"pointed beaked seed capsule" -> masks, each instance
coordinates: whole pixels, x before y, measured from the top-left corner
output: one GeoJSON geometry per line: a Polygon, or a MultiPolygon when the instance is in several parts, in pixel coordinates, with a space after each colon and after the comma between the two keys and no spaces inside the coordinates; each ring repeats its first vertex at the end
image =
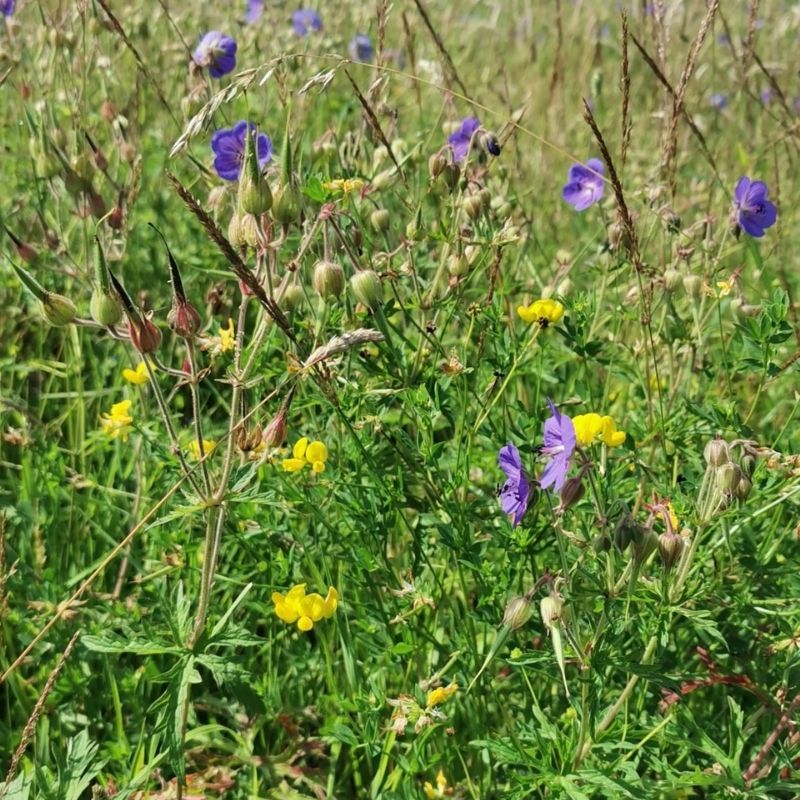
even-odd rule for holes
{"type": "Polygon", "coordinates": [[[244,171],[239,183],[238,196],[239,209],[245,213],[258,216],[269,211],[273,203],[273,197],[267,180],[261,175],[254,179],[247,171],[244,171]]]}
{"type": "Polygon", "coordinates": [[[739,466],[732,462],[728,462],[718,467],[716,473],[717,483],[719,490],[728,493],[734,492],[742,476],[742,472],[739,466]]]}
{"type": "Polygon", "coordinates": [[[530,619],[533,613],[532,602],[524,596],[512,598],[506,606],[503,618],[503,624],[512,630],[516,630],[524,626],[530,619]]]}
{"type": "Polygon", "coordinates": [[[549,630],[561,623],[564,601],[560,596],[556,595],[548,595],[541,600],[540,605],[540,612],[543,623],[549,630]]]}
{"type": "Polygon", "coordinates": [[[158,348],[161,342],[161,333],[157,326],[152,322],[149,316],[145,316],[136,321],[129,317],[129,334],[131,342],[138,351],[143,354],[149,354],[155,352],[158,348]]]}
{"type": "Polygon", "coordinates": [[[48,292],[45,297],[40,303],[40,308],[42,315],[47,322],[54,326],[63,326],[67,325],[73,321],[77,314],[77,309],[74,303],[68,298],[62,295],[48,292]]]}
{"type": "Polygon", "coordinates": [[[714,467],[719,467],[729,462],[730,458],[727,442],[719,438],[716,438],[709,441],[704,448],[704,458],[707,464],[714,467]]]}
{"type": "Polygon", "coordinates": [[[167,322],[170,328],[176,335],[186,339],[190,339],[194,337],[200,329],[202,325],[202,320],[198,311],[189,301],[184,298],[180,298],[175,294],[170,310],[167,315],[167,322]]]}
{"type": "Polygon", "coordinates": [[[373,211],[370,216],[370,223],[373,229],[377,232],[384,232],[388,230],[390,225],[390,215],[388,210],[380,208],[373,211]]]}
{"type": "Polygon", "coordinates": [[[269,423],[262,433],[262,441],[266,448],[271,449],[280,447],[286,439],[287,431],[287,414],[288,408],[282,407],[272,420],[269,423]]]}
{"type": "Polygon", "coordinates": [[[274,219],[284,227],[288,227],[291,223],[299,223],[301,215],[302,205],[302,195],[299,188],[291,184],[279,186],[274,195],[272,210],[271,212],[274,219]]]}
{"type": "Polygon", "coordinates": [[[362,270],[354,274],[350,280],[350,284],[353,295],[357,301],[370,309],[374,311],[382,302],[383,292],[379,276],[374,270],[362,270]]]}
{"type": "Polygon", "coordinates": [[[315,265],[312,280],[312,284],[315,291],[324,299],[332,299],[340,296],[344,290],[345,286],[345,277],[343,269],[338,263],[325,260],[321,260],[315,265]]]}
{"type": "Polygon", "coordinates": [[[684,544],[682,537],[678,534],[673,532],[665,532],[658,537],[658,547],[662,561],[666,569],[670,570],[678,560],[683,552],[684,544]]]}
{"type": "Polygon", "coordinates": [[[7,234],[12,241],[18,257],[27,263],[32,263],[37,259],[38,255],[37,251],[30,245],[20,239],[11,231],[3,226],[7,234]]]}
{"type": "Polygon", "coordinates": [[[492,193],[487,187],[483,187],[478,193],[478,197],[480,198],[483,210],[487,210],[491,207],[492,193]]]}

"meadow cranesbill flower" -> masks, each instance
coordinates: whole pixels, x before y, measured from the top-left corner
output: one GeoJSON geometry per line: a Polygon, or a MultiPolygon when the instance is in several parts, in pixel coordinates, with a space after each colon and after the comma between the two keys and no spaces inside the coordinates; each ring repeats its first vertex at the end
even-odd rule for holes
{"type": "Polygon", "coordinates": [[[527,510],[530,497],[531,486],[523,467],[518,449],[511,442],[499,450],[498,461],[500,467],[506,475],[507,479],[500,491],[500,499],[503,510],[509,517],[515,527],[520,524],[527,510]]]}
{"type": "MultiPolygon", "coordinates": [[[[196,439],[192,439],[189,443],[189,449],[192,456],[195,461],[199,461],[201,457],[200,446],[196,439]]],[[[202,446],[202,456],[210,455],[216,449],[216,442],[212,440],[203,439],[202,446]]]]}
{"type": "Polygon", "coordinates": [[[724,110],[728,105],[728,96],[724,93],[712,93],[709,98],[709,103],[711,107],[719,111],[724,110]]]}
{"type": "Polygon", "coordinates": [[[777,210],[774,204],[767,199],[768,189],[765,183],[761,181],[753,181],[748,177],[741,177],[737,183],[734,194],[736,222],[745,232],[754,237],[759,238],[763,236],[766,229],[774,225],[777,219],[777,210]]]}
{"type": "Polygon", "coordinates": [[[560,492],[566,480],[570,465],[570,461],[576,446],[576,435],[572,420],[567,416],[560,413],[552,401],[548,400],[551,416],[544,423],[544,445],[538,449],[540,453],[550,459],[540,479],[540,484],[543,489],[553,487],[554,491],[560,492]]]}
{"type": "Polygon", "coordinates": [[[604,165],[599,159],[591,158],[584,164],[573,164],[569,169],[567,182],[563,188],[562,193],[562,198],[578,211],[583,211],[601,199],[604,192],[604,165]]]}
{"type": "Polygon", "coordinates": [[[311,32],[319,32],[322,28],[322,21],[320,16],[315,10],[309,9],[298,9],[292,15],[292,23],[295,34],[302,37],[306,36],[311,32]]]}
{"type": "Polygon", "coordinates": [[[351,58],[355,61],[370,62],[373,57],[373,47],[370,38],[366,34],[358,33],[349,41],[348,50],[351,58]]]}
{"type": "Polygon", "coordinates": [[[577,444],[583,447],[588,447],[598,440],[610,447],[616,447],[622,445],[626,438],[626,432],[617,430],[614,420],[609,416],[602,416],[596,413],[587,413],[589,414],[578,415],[572,418],[573,425],[577,444]]]}
{"type": "Polygon", "coordinates": [[[133,422],[133,417],[129,414],[132,400],[126,400],[113,404],[109,412],[101,414],[101,424],[103,432],[110,438],[114,439],[119,438],[124,442],[127,442],[129,433],[133,422]]]}
{"type": "Polygon", "coordinates": [[[338,604],[338,594],[335,588],[330,587],[325,598],[316,593],[306,594],[306,584],[297,584],[290,589],[285,596],[277,591],[272,594],[272,600],[275,606],[276,615],[283,621],[290,624],[296,623],[299,630],[305,632],[312,630],[314,623],[330,618],[336,611],[338,604]]]}
{"type": "Polygon", "coordinates": [[[772,88],[766,86],[760,93],[760,99],[763,105],[768,106],[774,98],[774,92],[772,88]]]}
{"type": "MultiPolygon", "coordinates": [[[[235,181],[239,179],[244,158],[248,128],[251,136],[255,134],[256,128],[254,124],[241,120],[230,129],[221,129],[215,132],[211,139],[211,148],[215,155],[214,166],[216,172],[224,180],[235,181]]],[[[263,169],[272,158],[273,148],[270,138],[264,133],[258,133],[256,137],[256,143],[259,166],[263,169]]]]}
{"type": "Polygon", "coordinates": [[[264,6],[264,0],[248,0],[247,7],[247,11],[245,17],[245,22],[248,24],[254,24],[260,20],[263,14],[264,6]]]}
{"type": "Polygon", "coordinates": [[[235,68],[237,45],[235,39],[218,31],[210,31],[203,36],[193,54],[194,61],[201,67],[208,67],[211,77],[219,78],[229,73],[235,68]]]}
{"type": "Polygon", "coordinates": [[[135,369],[125,368],[122,371],[122,377],[129,383],[136,385],[142,385],[148,382],[149,378],[145,362],[141,360],[135,369]]]}
{"type": "Polygon", "coordinates": [[[0,0],[0,14],[6,17],[10,16],[14,13],[16,5],[16,0],[0,0]]]}
{"type": "Polygon", "coordinates": [[[325,463],[328,458],[328,450],[324,443],[320,441],[309,442],[307,437],[303,437],[294,444],[292,451],[292,457],[284,460],[282,464],[284,471],[295,472],[302,470],[306,465],[310,465],[314,473],[322,473],[325,469],[325,463]]]}
{"type": "Polygon", "coordinates": [[[445,687],[439,687],[432,690],[428,693],[426,702],[427,708],[431,708],[444,702],[447,700],[458,691],[458,684],[454,682],[445,687]]]}
{"type": "Polygon", "coordinates": [[[429,781],[425,781],[423,788],[427,800],[436,800],[436,798],[443,798],[453,794],[453,790],[448,788],[448,783],[442,769],[440,769],[435,780],[437,785],[435,789],[429,781]]]}
{"type": "Polygon", "coordinates": [[[564,307],[560,302],[550,299],[540,299],[535,301],[528,306],[519,306],[516,311],[522,320],[529,323],[538,323],[540,327],[545,328],[549,325],[558,322],[562,317],[564,313],[564,307]]]}
{"type": "Polygon", "coordinates": [[[475,117],[471,116],[463,119],[458,130],[448,137],[448,143],[452,150],[454,161],[458,162],[463,160],[468,155],[473,137],[480,126],[480,121],[475,117]]]}

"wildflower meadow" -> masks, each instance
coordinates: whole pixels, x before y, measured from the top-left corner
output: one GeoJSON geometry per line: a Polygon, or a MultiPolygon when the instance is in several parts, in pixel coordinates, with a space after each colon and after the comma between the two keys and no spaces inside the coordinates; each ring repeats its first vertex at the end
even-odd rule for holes
{"type": "Polygon", "coordinates": [[[280,0],[71,0],[0,0],[0,709],[0,800],[287,800],[799,798],[800,773],[800,4],[795,0],[338,0],[300,6],[280,0]]]}

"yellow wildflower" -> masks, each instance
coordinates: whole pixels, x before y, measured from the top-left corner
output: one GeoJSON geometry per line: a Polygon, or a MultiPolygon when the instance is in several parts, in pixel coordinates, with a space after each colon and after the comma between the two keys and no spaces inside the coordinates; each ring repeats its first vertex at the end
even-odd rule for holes
{"type": "MultiPolygon", "coordinates": [[[[196,439],[192,439],[189,444],[189,449],[194,460],[199,461],[201,456],[200,451],[200,446],[196,439]]],[[[202,445],[203,447],[203,456],[211,454],[216,447],[216,442],[212,440],[203,439],[202,445]]]]}
{"type": "Polygon", "coordinates": [[[325,190],[341,192],[345,195],[361,191],[365,185],[365,181],[356,177],[355,179],[336,179],[322,183],[325,190]]]}
{"type": "Polygon", "coordinates": [[[129,412],[132,404],[132,400],[125,400],[118,403],[112,404],[110,412],[101,414],[101,425],[104,433],[110,438],[114,439],[119,438],[126,443],[133,421],[133,419],[129,412]]]}
{"type": "Polygon", "coordinates": [[[278,592],[271,594],[277,616],[286,623],[291,624],[296,622],[298,629],[304,632],[312,630],[314,624],[322,619],[330,618],[336,610],[338,605],[338,594],[335,588],[329,587],[326,598],[316,593],[305,595],[306,584],[296,584],[284,595],[278,592]]]}
{"type": "Polygon", "coordinates": [[[452,683],[445,687],[439,687],[429,692],[427,696],[427,707],[430,708],[446,701],[451,696],[457,692],[459,687],[457,683],[452,683]]]}
{"type": "Polygon", "coordinates": [[[538,323],[543,329],[550,324],[558,322],[562,317],[564,313],[564,308],[562,304],[557,301],[550,299],[538,299],[528,306],[518,306],[517,312],[521,319],[528,323],[538,323]]]}
{"type": "Polygon", "coordinates": [[[235,341],[235,333],[233,320],[229,317],[227,329],[220,326],[219,332],[220,336],[220,352],[224,353],[234,349],[235,341]]]}
{"type": "Polygon", "coordinates": [[[719,291],[719,296],[726,296],[732,291],[733,287],[733,280],[722,280],[717,282],[717,286],[719,291]]]}
{"type": "Polygon", "coordinates": [[[149,378],[145,362],[141,360],[135,369],[125,368],[122,371],[123,378],[128,382],[134,385],[142,385],[148,382],[149,378]]]}
{"type": "Polygon", "coordinates": [[[598,440],[610,447],[616,447],[622,445],[626,438],[626,432],[617,430],[614,420],[609,416],[601,416],[595,412],[573,417],[573,424],[577,443],[581,446],[589,446],[598,440]]]}
{"type": "Polygon", "coordinates": [[[666,506],[670,519],[672,530],[676,532],[679,531],[679,520],[677,515],[671,503],[669,501],[666,506]]]}
{"type": "Polygon", "coordinates": [[[328,458],[328,450],[324,443],[320,441],[309,442],[307,437],[303,437],[294,444],[292,451],[292,458],[285,459],[282,463],[283,469],[290,472],[296,472],[302,470],[307,464],[311,465],[313,472],[320,473],[324,471],[326,462],[328,458]]]}
{"type": "Polygon", "coordinates": [[[437,774],[436,781],[437,786],[436,789],[427,780],[424,784],[424,791],[425,795],[428,800],[435,800],[435,798],[441,798],[453,795],[453,789],[448,787],[447,780],[441,768],[437,774]]]}

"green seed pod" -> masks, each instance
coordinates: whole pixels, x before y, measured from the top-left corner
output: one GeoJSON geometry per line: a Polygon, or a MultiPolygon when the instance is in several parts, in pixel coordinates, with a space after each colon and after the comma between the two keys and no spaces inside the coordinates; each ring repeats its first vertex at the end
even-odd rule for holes
{"type": "Polygon", "coordinates": [[[563,599],[557,595],[548,595],[541,600],[540,605],[540,615],[545,626],[549,629],[559,625],[562,619],[562,615],[564,603],[563,599]]]}
{"type": "Polygon", "coordinates": [[[239,210],[247,214],[258,215],[265,213],[271,208],[273,199],[268,182],[261,172],[257,150],[256,141],[257,131],[248,131],[245,137],[245,150],[238,190],[238,202],[239,210]]]}
{"type": "Polygon", "coordinates": [[[658,537],[654,534],[652,530],[645,528],[640,528],[640,534],[633,539],[632,548],[632,556],[635,562],[642,565],[658,546],[658,537]]]}
{"type": "Polygon", "coordinates": [[[246,247],[246,242],[244,238],[244,233],[242,225],[242,215],[236,210],[232,215],[228,225],[227,236],[233,247],[242,248],[246,247]]]}
{"type": "Polygon", "coordinates": [[[77,314],[77,309],[74,303],[68,298],[62,295],[48,292],[46,296],[40,303],[40,308],[42,315],[47,322],[54,326],[65,326],[72,322],[77,314]]]}
{"type": "Polygon", "coordinates": [[[332,299],[340,296],[344,290],[345,286],[345,276],[342,268],[338,263],[322,260],[316,263],[313,274],[312,283],[314,289],[321,298],[326,299],[332,299]]]}
{"type": "Polygon", "coordinates": [[[454,163],[448,163],[442,171],[441,176],[444,183],[451,192],[457,187],[461,175],[461,171],[459,165],[454,163]]]}
{"type": "Polygon", "coordinates": [[[447,268],[450,275],[457,277],[461,276],[467,273],[469,266],[466,258],[462,255],[455,253],[451,253],[447,259],[447,268]]]}
{"type": "Polygon", "coordinates": [[[704,458],[707,464],[714,467],[720,467],[730,461],[728,443],[718,437],[709,441],[704,448],[704,458]]]}
{"type": "Polygon", "coordinates": [[[383,232],[387,231],[390,225],[390,215],[388,210],[380,208],[373,211],[370,216],[370,223],[373,229],[377,232],[383,232]]]}
{"type": "Polygon", "coordinates": [[[728,462],[717,468],[716,476],[717,478],[717,485],[720,491],[728,493],[734,492],[742,476],[742,472],[739,466],[732,462],[728,462]]]}
{"type": "Polygon", "coordinates": [[[97,285],[93,291],[90,300],[89,308],[91,317],[99,324],[108,327],[115,325],[120,321],[123,311],[121,304],[118,298],[109,291],[105,291],[97,285]]]}
{"type": "Polygon", "coordinates": [[[524,626],[530,619],[533,613],[532,603],[527,597],[522,596],[511,599],[505,609],[503,620],[503,624],[512,630],[516,630],[524,626]]]}
{"type": "Polygon", "coordinates": [[[747,477],[752,477],[757,461],[756,457],[749,453],[745,453],[740,460],[740,466],[747,477]]]}
{"type": "Polygon", "coordinates": [[[290,183],[279,187],[275,192],[272,213],[273,218],[284,227],[288,227],[291,223],[297,223],[300,221],[302,206],[302,195],[299,188],[290,183]]]}
{"type": "Polygon", "coordinates": [[[305,296],[302,289],[299,285],[293,283],[287,286],[280,300],[280,306],[290,312],[296,310],[304,302],[305,296]]]}
{"type": "Polygon", "coordinates": [[[379,306],[382,300],[383,292],[379,276],[372,270],[363,270],[355,273],[351,278],[350,283],[351,289],[356,300],[369,308],[369,309],[374,310],[379,306]]]}

